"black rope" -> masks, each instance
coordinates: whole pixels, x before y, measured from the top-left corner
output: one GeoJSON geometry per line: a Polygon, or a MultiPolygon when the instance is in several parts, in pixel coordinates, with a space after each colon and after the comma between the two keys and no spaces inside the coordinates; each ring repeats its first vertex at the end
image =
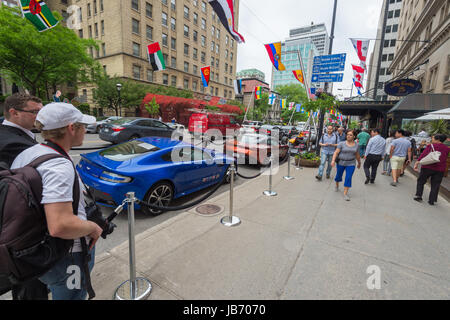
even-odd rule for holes
{"type": "Polygon", "coordinates": [[[160,207],[155,205],[149,204],[141,200],[137,199],[136,203],[142,206],[145,206],[151,209],[161,210],[166,211],[175,211],[182,210],[195,206],[200,203],[202,202],[214,194],[219,188],[223,183],[227,176],[227,171],[224,175],[224,176],[220,182],[214,187],[214,189],[209,192],[201,198],[191,203],[185,205],[172,207],[160,207]]]}

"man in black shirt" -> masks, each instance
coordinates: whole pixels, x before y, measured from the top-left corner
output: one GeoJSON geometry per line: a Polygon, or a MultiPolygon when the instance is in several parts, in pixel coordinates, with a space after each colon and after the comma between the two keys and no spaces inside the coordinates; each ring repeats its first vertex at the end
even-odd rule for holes
{"type": "MultiPolygon", "coordinates": [[[[42,107],[42,102],[39,98],[26,94],[16,93],[6,99],[4,103],[4,120],[0,127],[0,170],[9,169],[17,155],[37,143],[35,136],[30,130],[33,129],[37,114],[42,107]]],[[[17,286],[13,287],[12,294],[14,300],[48,300],[48,293],[46,285],[45,285],[37,279],[31,281],[25,285],[17,286]]],[[[0,292],[1,295],[6,292],[0,292]]]]}

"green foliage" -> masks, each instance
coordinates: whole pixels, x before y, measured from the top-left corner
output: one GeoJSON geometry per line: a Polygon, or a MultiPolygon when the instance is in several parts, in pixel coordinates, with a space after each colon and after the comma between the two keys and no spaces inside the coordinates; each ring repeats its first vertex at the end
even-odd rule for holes
{"type": "Polygon", "coordinates": [[[162,95],[192,99],[193,95],[191,91],[183,90],[168,86],[156,85],[152,86],[147,86],[146,91],[147,89],[147,93],[151,93],[155,94],[162,95]]]}
{"type": "Polygon", "coordinates": [[[82,103],[77,106],[77,108],[84,114],[90,114],[90,105],[87,103],[82,103]]]}
{"type": "MultiPolygon", "coordinates": [[[[49,100],[48,91],[57,85],[69,82],[77,83],[78,80],[86,80],[86,74],[91,75],[91,69],[98,65],[87,53],[89,47],[99,48],[97,44],[93,39],[80,39],[73,30],[67,28],[60,24],[50,30],[40,33],[27,19],[23,19],[18,8],[10,8],[4,5],[0,9],[0,71],[8,80],[28,89],[31,94],[39,96],[43,99],[49,100]]],[[[62,19],[58,13],[54,12],[55,17],[62,19]]]]}
{"type": "Polygon", "coordinates": [[[320,157],[315,154],[316,153],[310,152],[304,152],[306,153],[301,153],[299,157],[302,159],[314,161],[316,161],[320,160],[320,157]]]}
{"type": "Polygon", "coordinates": [[[220,108],[216,106],[207,105],[203,108],[206,110],[213,111],[221,111],[221,109],[220,108]]]}
{"type": "Polygon", "coordinates": [[[157,103],[155,98],[153,98],[150,102],[144,105],[145,108],[148,113],[152,116],[158,115],[160,111],[160,107],[157,103]]]}
{"type": "MultiPolygon", "coordinates": [[[[291,102],[295,102],[295,104],[302,104],[302,108],[308,100],[305,88],[298,84],[290,84],[276,87],[275,91],[279,93],[282,99],[287,99],[287,106],[291,102]]],[[[300,121],[305,121],[309,118],[306,113],[296,112],[295,110],[291,110],[287,107],[288,108],[283,109],[281,115],[282,120],[287,123],[292,118],[292,123],[300,121]]]]}
{"type": "Polygon", "coordinates": [[[404,125],[403,128],[408,131],[413,132],[411,133],[415,134],[419,132],[420,124],[418,122],[414,121],[410,121],[404,125]]]}
{"type": "Polygon", "coordinates": [[[430,135],[439,134],[444,134],[448,135],[450,133],[449,128],[449,121],[444,119],[440,119],[438,120],[434,120],[429,122],[427,126],[427,130],[430,135]]]}
{"type": "Polygon", "coordinates": [[[271,107],[269,104],[269,96],[266,92],[261,95],[261,99],[257,100],[255,100],[255,105],[249,112],[247,116],[247,118],[251,118],[252,120],[259,121],[263,121],[266,117],[268,112],[271,107]]]}
{"type": "Polygon", "coordinates": [[[6,95],[0,95],[0,103],[3,103],[6,99],[6,98],[11,95],[8,94],[6,95]]]}
{"type": "Polygon", "coordinates": [[[348,128],[353,130],[355,129],[359,129],[360,127],[360,123],[357,121],[351,121],[351,122],[348,126],[348,128]]]}

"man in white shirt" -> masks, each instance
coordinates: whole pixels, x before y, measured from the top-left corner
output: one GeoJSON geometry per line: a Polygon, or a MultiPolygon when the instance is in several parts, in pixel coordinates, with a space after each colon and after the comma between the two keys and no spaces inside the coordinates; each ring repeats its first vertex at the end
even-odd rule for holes
{"type": "Polygon", "coordinates": [[[17,156],[12,165],[12,169],[24,167],[42,155],[58,153],[66,157],[49,160],[38,166],[37,170],[42,177],[43,189],[41,204],[44,206],[49,234],[53,237],[70,240],[75,240],[72,253],[64,258],[39,279],[48,286],[52,293],[53,300],[82,300],[86,298],[86,291],[84,287],[68,286],[67,280],[72,275],[74,266],[78,266],[81,273],[81,284],[85,281],[86,275],[83,269],[83,256],[80,238],[85,237],[91,251],[91,261],[89,267],[89,273],[92,269],[95,255],[94,246],[103,231],[96,223],[86,220],[85,204],[81,179],[79,183],[80,187],[80,196],[77,215],[73,213],[73,191],[75,179],[79,179],[75,172],[74,166],[68,155],[69,150],[73,147],[82,145],[85,133],[85,125],[95,123],[94,117],[84,115],[72,105],[65,103],[52,103],[45,106],[38,114],[36,118],[37,127],[42,130],[42,135],[49,145],[39,144],[27,149],[17,156]]]}

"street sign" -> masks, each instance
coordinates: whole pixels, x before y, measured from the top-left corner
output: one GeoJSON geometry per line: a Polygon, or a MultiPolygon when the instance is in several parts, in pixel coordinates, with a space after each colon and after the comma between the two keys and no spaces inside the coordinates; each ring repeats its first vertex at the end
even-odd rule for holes
{"type": "Polygon", "coordinates": [[[314,61],[313,63],[314,65],[329,64],[341,63],[345,63],[346,57],[346,53],[341,53],[343,54],[326,55],[322,56],[318,56],[314,57],[314,61]]]}
{"type": "Polygon", "coordinates": [[[314,74],[313,73],[311,82],[342,82],[343,80],[343,73],[331,73],[329,74],[314,74]]]}
{"type": "Polygon", "coordinates": [[[313,73],[322,73],[335,72],[344,71],[345,67],[345,62],[336,62],[338,63],[322,64],[317,64],[313,65],[313,73]]]}

